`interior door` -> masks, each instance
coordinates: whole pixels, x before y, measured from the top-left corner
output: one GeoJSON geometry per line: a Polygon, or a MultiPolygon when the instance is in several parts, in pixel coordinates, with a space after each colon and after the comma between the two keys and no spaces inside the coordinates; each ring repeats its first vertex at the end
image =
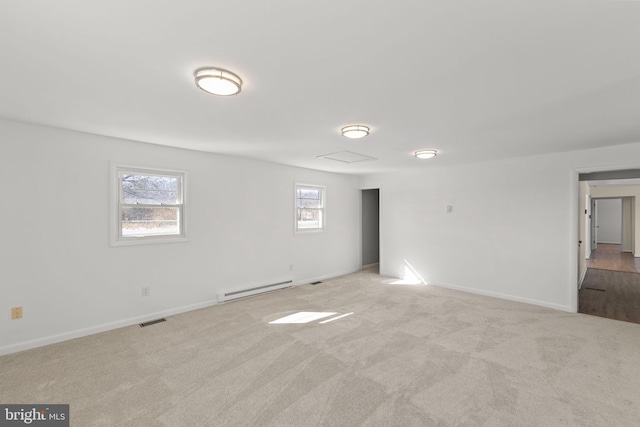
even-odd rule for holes
{"type": "MultiPolygon", "coordinates": [[[[583,259],[589,259],[591,254],[591,197],[588,193],[585,196],[584,226],[583,230],[584,236],[584,247],[582,255],[583,259]]],[[[583,243],[582,241],[579,243],[583,243]]]]}
{"type": "Polygon", "coordinates": [[[597,200],[592,198],[591,203],[591,251],[595,251],[597,248],[597,231],[598,227],[597,222],[597,200]]]}
{"type": "Polygon", "coordinates": [[[634,233],[633,232],[633,213],[634,197],[623,197],[622,200],[622,242],[621,251],[628,253],[634,253],[633,248],[634,233]]]}

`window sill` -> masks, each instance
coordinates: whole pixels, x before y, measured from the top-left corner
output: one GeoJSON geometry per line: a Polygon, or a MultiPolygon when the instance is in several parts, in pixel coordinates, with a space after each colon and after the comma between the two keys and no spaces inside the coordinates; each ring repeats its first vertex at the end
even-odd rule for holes
{"type": "Polygon", "coordinates": [[[158,236],[159,237],[151,236],[147,236],[143,237],[128,238],[116,240],[112,239],[109,245],[113,247],[122,246],[132,246],[153,244],[157,244],[180,243],[189,242],[189,239],[186,237],[182,237],[178,236],[174,237],[158,236]]]}
{"type": "Polygon", "coordinates": [[[294,232],[295,235],[299,235],[316,234],[322,234],[326,232],[326,229],[322,228],[324,229],[313,229],[309,230],[301,229],[296,229],[294,232]]]}

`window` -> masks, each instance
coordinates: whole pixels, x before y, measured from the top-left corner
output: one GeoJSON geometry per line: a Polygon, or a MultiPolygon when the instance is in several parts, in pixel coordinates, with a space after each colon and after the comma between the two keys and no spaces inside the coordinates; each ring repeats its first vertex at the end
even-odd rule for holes
{"type": "Polygon", "coordinates": [[[295,184],[296,196],[296,219],[295,228],[296,232],[323,231],[325,227],[325,212],[324,214],[325,204],[324,200],[325,192],[325,187],[299,184],[295,184]]]}
{"type": "Polygon", "coordinates": [[[172,242],[185,240],[184,207],[184,188],[185,174],[181,172],[165,171],[132,168],[116,166],[115,170],[116,190],[116,208],[115,231],[113,235],[112,244],[117,245],[172,242]]]}

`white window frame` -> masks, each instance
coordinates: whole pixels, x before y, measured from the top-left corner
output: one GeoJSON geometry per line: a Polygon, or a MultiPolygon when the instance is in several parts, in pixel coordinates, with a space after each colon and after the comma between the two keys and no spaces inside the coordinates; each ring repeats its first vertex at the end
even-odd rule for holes
{"type": "Polygon", "coordinates": [[[326,231],[326,186],[314,184],[295,183],[294,188],[294,234],[305,234],[322,233],[326,231]],[[320,227],[312,228],[300,228],[298,222],[298,198],[297,196],[299,188],[319,189],[321,192],[321,201],[322,207],[316,209],[322,212],[321,213],[322,222],[320,227]]]}
{"type": "MultiPolygon", "coordinates": [[[[186,171],[153,168],[115,164],[111,164],[111,210],[110,242],[111,246],[123,246],[185,242],[189,240],[187,237],[187,211],[186,207],[187,193],[187,175],[186,171]],[[122,184],[121,177],[123,173],[176,177],[180,179],[181,185],[179,189],[179,200],[181,203],[174,205],[169,205],[178,207],[179,213],[179,220],[180,234],[171,235],[122,236],[122,216],[122,208],[128,206],[122,202],[122,184]]],[[[158,206],[156,205],[140,205],[143,206],[158,206]]]]}

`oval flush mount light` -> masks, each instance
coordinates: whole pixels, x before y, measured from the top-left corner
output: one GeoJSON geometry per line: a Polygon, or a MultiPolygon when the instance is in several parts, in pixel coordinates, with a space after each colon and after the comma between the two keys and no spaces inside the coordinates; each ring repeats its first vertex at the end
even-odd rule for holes
{"type": "Polygon", "coordinates": [[[342,128],[341,131],[342,135],[348,138],[353,139],[361,138],[366,136],[369,134],[370,128],[365,125],[349,125],[342,128]]]}
{"type": "Polygon", "coordinates": [[[237,95],[241,91],[242,81],[240,77],[233,73],[226,70],[215,68],[203,68],[195,72],[195,82],[197,87],[208,93],[223,96],[237,95]]]}
{"type": "Polygon", "coordinates": [[[427,159],[435,157],[437,155],[437,151],[435,150],[419,150],[421,151],[416,151],[414,154],[415,157],[419,159],[427,159]]]}

